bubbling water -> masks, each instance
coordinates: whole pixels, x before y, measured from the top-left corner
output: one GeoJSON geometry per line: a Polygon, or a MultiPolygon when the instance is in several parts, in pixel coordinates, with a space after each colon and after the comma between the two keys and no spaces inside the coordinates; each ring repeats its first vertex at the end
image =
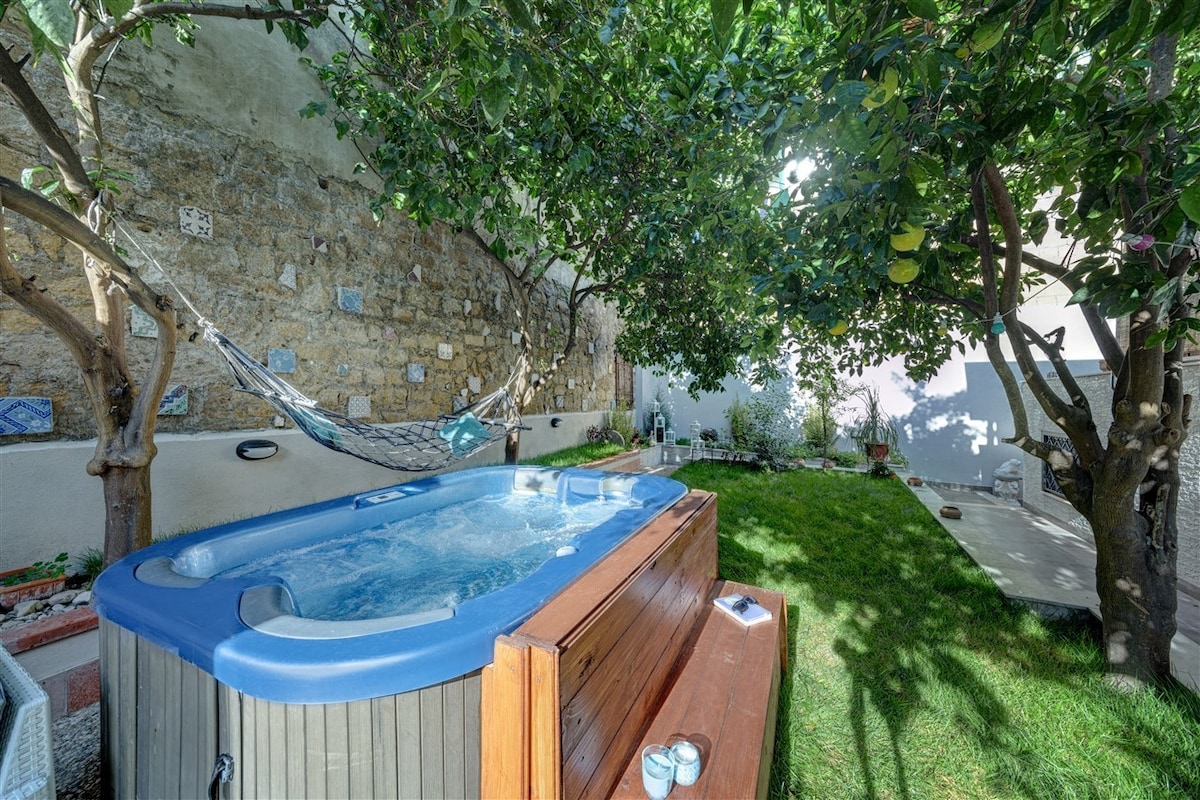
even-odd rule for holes
{"type": "Polygon", "coordinates": [[[248,576],[281,579],[290,587],[298,616],[326,620],[364,620],[454,607],[526,577],[577,535],[603,523],[625,506],[609,500],[567,505],[552,495],[516,493],[473,499],[366,530],[349,533],[306,546],[280,550],[212,576],[216,579],[248,576]]]}

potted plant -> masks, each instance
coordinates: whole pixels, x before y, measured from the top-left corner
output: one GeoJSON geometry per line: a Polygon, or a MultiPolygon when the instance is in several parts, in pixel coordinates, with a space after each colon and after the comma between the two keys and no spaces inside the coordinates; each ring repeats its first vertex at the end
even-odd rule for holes
{"type": "Polygon", "coordinates": [[[862,401],[862,410],[859,416],[851,425],[848,431],[849,435],[862,450],[870,461],[886,462],[892,448],[899,448],[899,433],[892,419],[882,408],[878,388],[871,386],[864,386],[857,393],[862,401]]]}
{"type": "Polygon", "coordinates": [[[62,552],[53,561],[39,561],[27,567],[0,573],[0,605],[11,607],[23,602],[44,599],[60,592],[65,588],[68,553],[62,552]]]}

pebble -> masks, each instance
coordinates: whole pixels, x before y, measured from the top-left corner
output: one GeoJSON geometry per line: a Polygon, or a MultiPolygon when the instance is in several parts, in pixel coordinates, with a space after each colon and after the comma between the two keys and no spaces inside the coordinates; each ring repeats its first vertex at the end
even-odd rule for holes
{"type": "Polygon", "coordinates": [[[0,630],[6,630],[24,625],[89,604],[91,600],[91,591],[65,590],[46,600],[32,600],[19,603],[0,617],[0,630]]]}

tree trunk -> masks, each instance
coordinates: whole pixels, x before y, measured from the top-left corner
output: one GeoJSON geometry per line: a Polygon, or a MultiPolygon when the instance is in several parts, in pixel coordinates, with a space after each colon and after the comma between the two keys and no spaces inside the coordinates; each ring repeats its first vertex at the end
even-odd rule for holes
{"type": "Polygon", "coordinates": [[[1097,548],[1096,584],[1102,618],[1106,674],[1114,684],[1127,688],[1170,682],[1171,641],[1176,631],[1177,594],[1174,557],[1162,558],[1165,553],[1173,553],[1174,537],[1174,518],[1152,521],[1132,509],[1129,497],[1098,501],[1090,521],[1097,548]]]}
{"type": "Polygon", "coordinates": [[[150,463],[141,466],[131,467],[110,467],[101,473],[106,513],[104,553],[105,567],[132,552],[149,545],[152,539],[151,512],[151,480],[150,463]]]}

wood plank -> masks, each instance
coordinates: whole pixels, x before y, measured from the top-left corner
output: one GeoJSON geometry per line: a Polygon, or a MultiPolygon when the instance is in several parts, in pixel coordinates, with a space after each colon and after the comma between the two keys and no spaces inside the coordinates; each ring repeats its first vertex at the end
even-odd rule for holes
{"type": "Polygon", "coordinates": [[[421,715],[419,691],[411,691],[397,697],[398,746],[397,757],[399,784],[399,797],[420,797],[422,784],[421,741],[421,715]]]}
{"type": "Polygon", "coordinates": [[[268,796],[277,797],[289,797],[288,776],[288,756],[291,746],[288,735],[287,712],[287,704],[278,702],[262,701],[265,707],[267,722],[267,763],[259,766],[261,771],[267,774],[268,796]]]}
{"type": "Polygon", "coordinates": [[[421,783],[421,798],[440,798],[445,796],[443,745],[444,744],[442,686],[436,685],[418,690],[420,703],[421,783]]]}
{"type": "Polygon", "coordinates": [[[306,764],[307,750],[305,739],[306,716],[304,706],[299,704],[285,704],[285,727],[288,746],[286,755],[281,759],[284,763],[284,773],[286,784],[286,797],[308,797],[307,768],[306,764]]]}
{"type": "Polygon", "coordinates": [[[530,798],[557,798],[562,796],[561,708],[559,666],[559,653],[540,647],[532,647],[528,649],[530,690],[529,697],[530,798]]]}
{"type": "Polygon", "coordinates": [[[349,796],[356,798],[368,798],[377,796],[373,785],[374,771],[372,760],[374,750],[372,742],[373,730],[371,700],[359,700],[347,704],[348,741],[349,796]]]}
{"type": "Polygon", "coordinates": [[[265,700],[247,697],[247,702],[244,707],[250,709],[252,714],[251,720],[254,733],[254,744],[253,757],[255,761],[255,795],[259,798],[270,798],[276,796],[272,789],[271,733],[270,704],[265,700]]]}
{"type": "Polygon", "coordinates": [[[443,737],[442,742],[443,764],[443,797],[462,798],[466,796],[464,740],[465,716],[462,679],[453,679],[442,684],[442,699],[443,737]]]}
{"type": "Polygon", "coordinates": [[[464,771],[465,777],[464,796],[470,798],[481,798],[481,708],[482,676],[479,670],[463,679],[464,689],[464,771]]]}
{"type": "Polygon", "coordinates": [[[306,797],[312,800],[319,800],[327,795],[325,774],[326,762],[326,737],[325,706],[320,704],[304,706],[304,740],[306,797]]]}
{"type": "Polygon", "coordinates": [[[525,643],[507,636],[501,636],[495,642],[493,663],[483,670],[481,714],[482,739],[481,764],[481,793],[482,797],[518,800],[530,797],[529,759],[530,755],[529,658],[529,648],[525,643]]]}
{"type": "Polygon", "coordinates": [[[373,781],[374,789],[378,797],[399,797],[398,780],[399,749],[397,743],[397,716],[395,695],[371,699],[372,708],[371,715],[373,727],[372,742],[373,766],[374,770],[373,781]]]}
{"type": "Polygon", "coordinates": [[[218,739],[218,752],[228,754],[234,758],[234,770],[232,782],[222,787],[221,796],[227,800],[243,800],[247,795],[243,781],[244,775],[243,763],[245,759],[242,749],[242,716],[241,707],[242,699],[240,693],[226,685],[217,683],[218,703],[217,719],[218,739]]]}
{"type": "Polygon", "coordinates": [[[349,778],[349,749],[348,712],[347,703],[325,703],[325,795],[332,800],[346,800],[350,799],[349,778]]]}
{"type": "Polygon", "coordinates": [[[179,761],[179,796],[201,796],[207,788],[207,775],[201,777],[202,767],[200,763],[204,751],[203,742],[207,735],[204,725],[205,714],[203,697],[199,687],[198,670],[192,665],[180,660],[180,711],[182,718],[189,721],[187,729],[181,731],[179,761]]]}

